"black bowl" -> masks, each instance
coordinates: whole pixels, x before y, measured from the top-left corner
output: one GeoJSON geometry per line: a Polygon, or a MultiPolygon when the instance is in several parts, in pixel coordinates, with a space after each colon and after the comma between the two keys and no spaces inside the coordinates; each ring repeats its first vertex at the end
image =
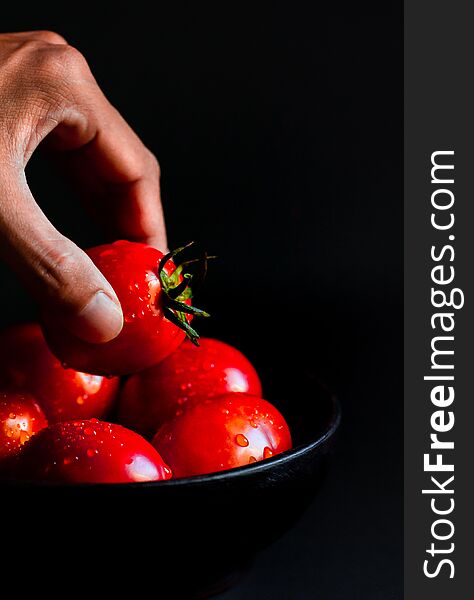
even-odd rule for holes
{"type": "Polygon", "coordinates": [[[327,463],[326,459],[340,420],[340,405],[329,391],[313,382],[303,382],[312,394],[295,393],[287,402],[274,401],[286,417],[292,431],[294,448],[265,461],[219,473],[154,483],[85,485],[56,485],[16,483],[4,483],[0,488],[3,515],[2,540],[8,540],[8,550],[3,561],[3,572],[13,582],[17,567],[32,579],[34,571],[45,586],[58,572],[79,588],[84,584],[84,576],[94,573],[108,590],[134,587],[139,594],[152,592],[156,598],[204,598],[230,586],[260,550],[278,538],[293,525],[310,503],[321,484],[327,463]]]}

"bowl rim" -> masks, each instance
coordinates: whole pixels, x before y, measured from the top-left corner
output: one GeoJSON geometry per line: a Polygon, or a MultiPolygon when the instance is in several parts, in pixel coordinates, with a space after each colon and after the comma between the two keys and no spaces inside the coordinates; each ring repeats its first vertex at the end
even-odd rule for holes
{"type": "Polygon", "coordinates": [[[244,476],[249,476],[270,470],[276,465],[291,461],[322,446],[334,435],[340,424],[342,411],[339,400],[335,394],[324,385],[320,384],[320,389],[326,392],[330,406],[330,414],[327,425],[319,436],[311,441],[291,448],[270,458],[247,465],[210,473],[157,481],[135,482],[99,483],[78,483],[10,480],[0,481],[0,487],[48,488],[75,489],[81,488],[108,489],[164,488],[201,485],[230,480],[244,476]]]}

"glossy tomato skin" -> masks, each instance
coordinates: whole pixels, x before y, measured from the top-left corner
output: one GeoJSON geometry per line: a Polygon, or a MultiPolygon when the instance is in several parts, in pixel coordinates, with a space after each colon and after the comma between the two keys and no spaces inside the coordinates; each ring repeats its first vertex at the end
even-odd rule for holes
{"type": "Polygon", "coordinates": [[[255,369],[247,358],[235,348],[223,342],[208,338],[199,338],[199,348],[186,339],[176,351],[159,364],[130,377],[125,384],[120,395],[118,419],[124,425],[137,431],[146,437],[151,438],[162,424],[184,410],[189,402],[203,400],[230,392],[243,393],[258,396],[262,395],[261,382],[255,369]]]}
{"type": "MultiPolygon", "coordinates": [[[[103,344],[88,343],[65,331],[51,314],[44,314],[44,332],[50,346],[62,362],[77,370],[102,375],[121,375],[137,372],[161,361],[174,351],[184,339],[185,333],[164,316],[164,296],[158,274],[158,267],[163,256],[162,252],[148,245],[123,240],[89,249],[87,253],[115,290],[123,311],[124,323],[121,333],[114,339],[103,344]]],[[[165,271],[169,276],[176,268],[172,261],[168,261],[165,267],[165,271]]]]}
{"type": "Polygon", "coordinates": [[[30,392],[37,400],[51,423],[62,420],[95,418],[102,418],[109,412],[117,395],[120,379],[87,374],[71,369],[65,369],[60,362],[51,352],[44,338],[39,324],[31,323],[14,326],[0,333],[0,387],[4,389],[23,390],[30,392]]]}
{"type": "Polygon", "coordinates": [[[183,477],[220,471],[250,464],[268,458],[291,448],[291,435],[287,424],[280,412],[266,400],[245,394],[232,393],[199,402],[192,402],[183,413],[161,427],[154,438],[152,443],[173,471],[174,477],[183,477]]]}
{"type": "Polygon", "coordinates": [[[57,423],[43,430],[31,439],[18,457],[16,467],[16,477],[25,480],[68,483],[116,483],[165,480],[171,478],[171,471],[151,444],[136,433],[120,426],[95,419],[57,423]]]}
{"type": "Polygon", "coordinates": [[[0,460],[16,455],[21,451],[25,443],[33,436],[48,425],[46,417],[36,400],[28,393],[0,392],[0,460]]]}

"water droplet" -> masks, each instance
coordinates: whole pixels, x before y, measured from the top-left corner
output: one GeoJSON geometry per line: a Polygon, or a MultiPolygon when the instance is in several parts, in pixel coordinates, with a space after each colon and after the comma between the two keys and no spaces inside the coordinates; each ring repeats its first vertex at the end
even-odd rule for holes
{"type": "Polygon", "coordinates": [[[126,465],[131,465],[133,462],[133,458],[131,458],[126,461],[126,465]]]}
{"type": "Polygon", "coordinates": [[[210,361],[205,361],[203,364],[203,369],[206,370],[210,370],[214,368],[216,364],[210,361]]]}
{"type": "Polygon", "coordinates": [[[66,457],[65,459],[64,457],[63,463],[64,465],[68,465],[71,464],[72,460],[70,457],[66,457]]]}
{"type": "Polygon", "coordinates": [[[257,462],[257,460],[254,456],[250,456],[249,459],[249,464],[257,462]]]}
{"type": "Polygon", "coordinates": [[[86,453],[89,458],[90,456],[90,458],[97,454],[98,454],[98,450],[96,450],[89,448],[86,453]]]}
{"type": "Polygon", "coordinates": [[[183,383],[180,385],[180,389],[184,391],[185,390],[187,389],[188,385],[189,384],[183,383]]]}
{"type": "Polygon", "coordinates": [[[7,433],[7,437],[11,438],[13,434],[14,433],[10,430],[8,430],[7,433]]]}
{"type": "Polygon", "coordinates": [[[11,412],[9,414],[9,419],[14,419],[16,418],[16,414],[15,414],[11,412]]]}
{"type": "Polygon", "coordinates": [[[270,447],[265,447],[263,453],[263,458],[266,459],[267,459],[273,456],[273,452],[270,447]]]}
{"type": "Polygon", "coordinates": [[[249,444],[249,442],[245,435],[241,434],[237,434],[235,437],[236,444],[242,447],[247,447],[249,444]]]}
{"type": "Polygon", "coordinates": [[[253,428],[258,428],[258,424],[254,421],[253,422],[251,419],[250,424],[253,428]]]}
{"type": "Polygon", "coordinates": [[[84,428],[84,434],[87,435],[91,435],[95,432],[94,431],[91,427],[88,427],[84,428]]]}
{"type": "Polygon", "coordinates": [[[135,313],[132,313],[125,315],[125,322],[130,323],[134,321],[136,317],[136,315],[135,313]]]}
{"type": "Polygon", "coordinates": [[[76,399],[76,403],[79,405],[83,405],[84,403],[84,397],[82,396],[78,396],[76,399]]]}
{"type": "Polygon", "coordinates": [[[178,409],[175,414],[176,417],[182,416],[184,412],[182,409],[178,409]]]}

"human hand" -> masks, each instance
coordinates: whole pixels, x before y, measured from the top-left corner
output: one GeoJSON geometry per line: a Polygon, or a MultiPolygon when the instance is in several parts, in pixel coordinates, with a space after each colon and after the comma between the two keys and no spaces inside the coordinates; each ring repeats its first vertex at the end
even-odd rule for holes
{"type": "Polygon", "coordinates": [[[116,238],[145,242],[164,250],[167,246],[165,228],[160,198],[159,167],[157,160],[103,95],[82,55],[58,34],[46,31],[0,34],[0,256],[18,273],[44,310],[53,311],[68,330],[83,340],[98,343],[109,341],[119,334],[123,324],[122,311],[114,290],[85,253],[51,224],[34,199],[26,181],[25,167],[32,154],[42,141],[59,154],[77,176],[77,180],[83,185],[99,219],[106,218],[116,238]]]}

